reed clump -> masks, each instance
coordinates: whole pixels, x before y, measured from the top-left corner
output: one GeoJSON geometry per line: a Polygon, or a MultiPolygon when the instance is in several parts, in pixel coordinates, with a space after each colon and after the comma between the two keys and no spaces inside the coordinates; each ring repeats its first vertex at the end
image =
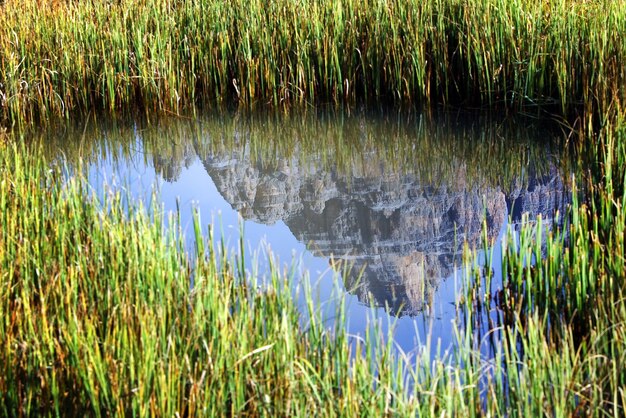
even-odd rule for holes
{"type": "Polygon", "coordinates": [[[623,186],[626,160],[626,115],[620,110],[607,117],[605,126],[586,141],[594,163],[590,162],[585,194],[573,192],[571,209],[561,215],[564,220],[564,225],[547,223],[539,219],[527,223],[519,232],[509,230],[500,261],[490,258],[491,251],[486,243],[487,263],[483,266],[475,266],[467,276],[465,293],[466,337],[474,351],[474,361],[480,362],[477,351],[489,344],[497,359],[490,363],[496,372],[488,377],[489,383],[504,389],[505,402],[488,395],[487,403],[508,414],[564,416],[605,414],[609,416],[622,416],[626,408],[626,332],[625,265],[626,191],[623,186]],[[501,262],[503,287],[494,290],[490,284],[495,266],[501,262]],[[488,335],[481,334],[481,322],[491,328],[488,335]]]}
{"type": "MultiPolygon", "coordinates": [[[[186,254],[174,218],[166,230],[162,212],[124,204],[119,194],[106,195],[100,202],[86,192],[81,175],[63,181],[59,169],[50,167],[41,155],[14,143],[0,145],[0,386],[0,413],[7,416],[84,414],[91,415],[287,415],[315,413],[330,415],[483,415],[623,415],[626,403],[626,303],[624,297],[624,190],[610,187],[625,156],[623,147],[609,147],[602,167],[614,167],[606,182],[595,187],[592,200],[574,205],[565,227],[543,234],[541,223],[525,226],[516,238],[513,234],[503,255],[504,288],[493,294],[486,282],[494,260],[489,257],[487,266],[467,269],[467,291],[457,335],[457,348],[450,355],[434,354],[429,340],[418,358],[407,362],[374,330],[362,340],[354,340],[344,332],[345,315],[340,303],[331,326],[319,312],[308,290],[305,316],[296,305],[290,281],[275,269],[265,283],[246,275],[223,247],[210,247],[211,237],[202,238],[199,215],[195,219],[195,251],[186,254]],[[496,321],[488,336],[479,334],[484,327],[477,325],[483,316],[496,321]],[[487,342],[493,345],[493,355],[486,359],[482,353],[487,342]]],[[[598,140],[623,142],[625,125],[616,120],[598,140]]]]}
{"type": "Polygon", "coordinates": [[[439,103],[520,109],[532,106],[583,115],[582,154],[591,156],[585,194],[564,216],[564,226],[536,223],[510,235],[502,258],[504,287],[491,292],[492,264],[468,270],[458,346],[451,358],[428,358],[429,348],[411,368],[394,356],[390,345],[353,343],[342,327],[343,311],[330,331],[309,295],[306,327],[283,275],[275,269],[266,284],[246,276],[224,250],[205,245],[196,216],[196,253],[187,256],[177,228],[164,229],[164,214],[124,203],[118,194],[99,202],[86,193],[82,177],[67,181],[37,153],[0,139],[0,411],[1,415],[286,415],[320,413],[331,415],[600,415],[623,416],[626,406],[626,317],[624,244],[626,221],[626,112],[625,33],[626,5],[624,1],[457,0],[397,1],[358,0],[249,2],[122,0],[118,2],[6,0],[0,4],[0,118],[2,126],[29,125],[52,116],[140,107],[173,112],[195,104],[294,105],[309,103],[372,103],[382,101],[428,105],[439,103]],[[487,337],[476,324],[482,315],[496,323],[487,337]],[[486,361],[480,350],[491,340],[495,355],[486,361]]]}
{"type": "MultiPolygon", "coordinates": [[[[354,356],[352,350],[362,351],[361,343],[351,344],[341,326],[329,328],[307,292],[309,313],[303,325],[288,279],[275,268],[266,283],[245,275],[224,249],[203,246],[199,216],[195,218],[196,250],[193,262],[182,248],[181,238],[175,227],[165,230],[163,214],[136,207],[125,207],[117,193],[100,202],[88,197],[79,177],[64,183],[36,155],[11,144],[0,149],[0,416],[118,415],[157,416],[288,415],[309,414],[352,415],[364,411],[370,414],[413,414],[419,405],[411,400],[392,360],[380,349],[368,349],[368,356],[354,356]]],[[[338,323],[343,323],[341,306],[337,307],[338,323]]]]}
{"type": "Polygon", "coordinates": [[[119,2],[7,0],[0,7],[0,118],[3,124],[29,124],[52,115],[65,115],[97,109],[112,111],[136,106],[178,112],[182,107],[199,104],[222,105],[233,101],[248,106],[269,104],[274,107],[311,103],[407,103],[419,106],[440,103],[517,109],[530,106],[546,107],[566,114],[579,109],[601,113],[617,95],[624,102],[626,47],[621,40],[626,34],[626,1],[583,1],[499,0],[477,1],[443,0],[414,1],[334,0],[318,2],[284,0],[223,2],[214,0],[189,1],[123,0],[119,2]]]}

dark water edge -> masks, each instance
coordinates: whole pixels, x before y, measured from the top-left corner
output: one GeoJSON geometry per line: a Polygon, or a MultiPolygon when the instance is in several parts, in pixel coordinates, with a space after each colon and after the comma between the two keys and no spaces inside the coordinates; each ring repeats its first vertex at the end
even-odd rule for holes
{"type": "MultiPolygon", "coordinates": [[[[180,210],[182,225],[192,249],[191,208],[199,209],[204,224],[214,224],[214,242],[224,239],[228,248],[236,248],[242,230],[248,255],[244,264],[250,274],[266,275],[269,253],[285,266],[295,262],[295,275],[310,276],[317,287],[321,308],[332,315],[337,295],[346,293],[348,330],[362,336],[373,321],[380,324],[385,334],[392,325],[397,346],[404,352],[417,352],[425,340],[439,341],[444,350],[453,344],[452,322],[462,325],[456,309],[464,272],[460,269],[464,242],[471,248],[480,249],[484,221],[494,260],[500,259],[499,244],[508,230],[519,231],[524,213],[532,221],[540,215],[548,224],[565,211],[569,200],[569,157],[560,150],[561,132],[544,121],[511,119],[464,113],[427,116],[409,113],[356,113],[321,112],[308,114],[202,115],[191,118],[136,117],[113,120],[91,117],[82,125],[60,124],[32,136],[44,145],[51,160],[64,163],[72,172],[81,158],[86,164],[90,182],[97,195],[122,188],[131,200],[149,201],[153,185],[166,212],[180,210]]],[[[501,284],[501,274],[496,266],[492,285],[495,292],[501,284]]],[[[484,260],[485,254],[478,251],[478,260],[484,260]]],[[[498,316],[496,309],[487,316],[498,316]]]]}

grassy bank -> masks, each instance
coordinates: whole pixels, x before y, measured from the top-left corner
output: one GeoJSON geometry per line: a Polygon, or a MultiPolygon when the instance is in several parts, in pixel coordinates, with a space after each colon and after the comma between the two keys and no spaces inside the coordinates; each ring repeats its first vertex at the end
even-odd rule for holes
{"type": "Polygon", "coordinates": [[[567,113],[575,109],[606,109],[614,97],[624,98],[626,47],[621,40],[626,34],[626,1],[583,1],[500,0],[478,1],[444,0],[413,1],[335,0],[320,2],[278,0],[253,2],[124,0],[118,2],[7,0],[0,5],[0,118],[4,124],[29,123],[52,114],[70,115],[96,108],[111,110],[138,106],[176,112],[186,105],[235,103],[279,106],[308,103],[378,103],[382,101],[420,105],[443,103],[468,106],[511,108],[542,105],[567,113]]]}
{"type": "MultiPolygon", "coordinates": [[[[149,214],[140,208],[123,209],[118,196],[98,204],[85,195],[78,179],[62,185],[39,157],[11,147],[0,150],[0,289],[0,414],[4,416],[79,415],[197,416],[202,415],[291,415],[312,412],[350,415],[362,411],[374,415],[408,412],[418,404],[395,399],[407,399],[402,380],[397,378],[383,349],[351,359],[347,335],[340,328],[327,330],[318,314],[311,312],[311,319],[303,328],[286,278],[276,270],[268,284],[256,286],[245,280],[226,256],[218,257],[212,248],[209,256],[196,258],[192,289],[190,263],[175,232],[164,233],[162,214],[149,214]],[[382,372],[376,373],[369,365],[376,365],[382,372]]],[[[197,254],[205,254],[200,239],[197,254]]]]}
{"type": "Polygon", "coordinates": [[[489,289],[490,266],[468,269],[457,337],[460,349],[447,359],[422,357],[410,368],[387,345],[351,345],[340,320],[329,331],[309,295],[310,321],[303,326],[290,290],[289,278],[277,270],[263,287],[244,279],[235,261],[199,243],[195,254],[185,254],[177,230],[165,231],[163,214],[123,205],[118,195],[101,202],[86,193],[81,176],[64,183],[39,151],[29,151],[12,141],[18,130],[0,132],[0,414],[5,416],[54,415],[359,415],[372,416],[395,415],[624,416],[626,405],[626,301],[624,297],[626,206],[626,90],[625,1],[577,1],[371,1],[167,2],[154,0],[107,2],[6,0],[0,4],[0,126],[30,126],[46,118],[139,107],[174,112],[196,104],[291,105],[314,103],[376,104],[382,101],[427,105],[439,103],[513,109],[533,107],[583,115],[580,146],[587,171],[584,197],[565,216],[564,229],[542,233],[542,225],[522,229],[519,240],[509,237],[503,259],[504,289],[489,289]],[[496,356],[485,361],[479,350],[492,341],[496,356]],[[482,336],[476,322],[493,320],[491,334],[482,336]]]}
{"type": "MultiPolygon", "coordinates": [[[[626,402],[626,302],[624,298],[624,192],[610,185],[623,174],[624,147],[614,147],[604,157],[605,166],[619,167],[596,188],[590,204],[575,205],[565,233],[555,231],[545,235],[528,226],[517,241],[510,240],[505,258],[505,286],[502,292],[488,292],[484,283],[490,268],[469,268],[458,336],[459,350],[446,358],[429,358],[429,349],[410,367],[388,345],[352,344],[342,325],[342,312],[331,330],[315,312],[315,301],[309,296],[310,318],[304,327],[290,291],[289,278],[275,270],[270,282],[259,286],[245,280],[224,250],[197,248],[196,255],[185,255],[177,230],[163,230],[163,215],[136,207],[125,210],[118,195],[101,202],[86,194],[80,176],[64,184],[56,170],[50,170],[41,154],[6,144],[0,148],[0,322],[0,410],[2,415],[231,415],[307,415],[312,413],[333,416],[430,415],[573,415],[622,416],[626,402]],[[477,321],[485,320],[490,311],[498,314],[490,337],[482,336],[477,321]],[[495,357],[487,360],[480,355],[483,343],[494,342],[495,357]],[[534,253],[540,261],[531,266],[525,263],[534,253]]],[[[624,144],[624,125],[617,122],[598,140],[624,144]]],[[[370,338],[381,339],[374,329],[370,338]]]]}

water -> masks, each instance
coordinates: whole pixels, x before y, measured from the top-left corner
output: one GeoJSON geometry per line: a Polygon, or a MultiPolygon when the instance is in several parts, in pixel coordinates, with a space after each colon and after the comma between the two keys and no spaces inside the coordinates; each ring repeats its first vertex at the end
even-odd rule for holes
{"type": "MultiPolygon", "coordinates": [[[[167,212],[180,208],[181,221],[191,246],[191,208],[198,208],[205,225],[214,224],[215,240],[223,239],[234,252],[243,229],[247,270],[263,276],[268,270],[268,253],[282,266],[295,265],[297,279],[309,275],[319,296],[320,308],[332,313],[337,294],[345,294],[349,332],[362,336],[372,321],[377,321],[385,332],[393,323],[393,339],[404,353],[417,352],[428,336],[445,349],[454,343],[452,321],[458,321],[456,305],[462,278],[461,265],[464,242],[471,248],[481,248],[481,232],[485,221],[494,259],[500,259],[500,242],[508,228],[519,228],[523,213],[549,220],[565,208],[569,193],[562,178],[561,156],[553,145],[555,133],[531,121],[506,122],[448,115],[433,120],[413,115],[313,115],[279,116],[217,116],[180,119],[101,121],[92,119],[83,126],[49,129],[45,143],[51,155],[73,166],[80,157],[87,162],[90,183],[97,195],[121,188],[135,200],[149,202],[152,189],[167,212]]],[[[497,290],[502,279],[496,262],[493,290],[497,290]]],[[[478,251],[478,262],[486,255],[478,251]]]]}

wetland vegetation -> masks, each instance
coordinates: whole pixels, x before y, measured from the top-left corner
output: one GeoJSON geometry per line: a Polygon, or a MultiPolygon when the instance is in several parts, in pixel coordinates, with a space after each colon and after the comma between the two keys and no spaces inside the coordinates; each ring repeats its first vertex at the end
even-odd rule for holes
{"type": "Polygon", "coordinates": [[[137,106],[174,112],[192,104],[218,105],[235,101],[249,106],[270,104],[275,107],[325,103],[379,105],[380,101],[425,106],[441,104],[514,108],[542,106],[568,113],[579,108],[589,113],[602,113],[615,99],[624,100],[626,46],[621,41],[626,19],[624,1],[587,1],[491,0],[487,1],[447,0],[407,1],[355,0],[305,1],[294,0],[246,1],[160,1],[156,0],[86,1],[5,0],[0,7],[0,107],[3,119],[15,122],[41,120],[54,114],[67,116],[97,108],[113,111],[137,106]]]}
{"type": "MultiPolygon", "coordinates": [[[[0,5],[0,414],[5,416],[64,415],[201,416],[205,415],[478,416],[624,416],[626,406],[625,189],[626,156],[626,1],[460,0],[394,1],[358,0],[241,2],[128,0],[110,1],[4,1],[0,5]],[[541,217],[506,232],[500,261],[491,257],[493,241],[485,218],[481,240],[466,240],[456,325],[450,328],[457,342],[453,352],[423,349],[409,362],[375,326],[358,339],[345,331],[346,307],[337,303],[330,325],[307,284],[300,285],[306,308],[299,307],[292,292],[302,277],[273,264],[267,281],[246,273],[242,259],[204,235],[199,213],[193,216],[194,250],[186,250],[178,213],[166,214],[156,205],[143,205],[118,194],[91,194],[78,160],[94,155],[80,143],[55,146],[62,125],[73,124],[87,128],[91,120],[137,110],[155,122],[165,114],[201,116],[208,108],[219,120],[225,107],[237,106],[243,114],[260,109],[286,113],[284,127],[302,148],[316,150],[339,171],[353,169],[354,153],[377,149],[371,139],[392,141],[384,135],[353,136],[362,125],[347,123],[346,133],[326,130],[345,143],[332,147],[313,136],[324,132],[322,123],[311,132],[287,120],[327,104],[344,109],[389,107],[428,113],[439,106],[532,114],[555,121],[563,131],[560,146],[574,155],[571,202],[555,221],[541,217]],[[491,283],[497,264],[502,272],[501,286],[494,288],[491,283]],[[485,340],[495,341],[489,358],[480,351],[485,340]],[[481,247],[486,260],[480,265],[473,256],[481,247]]],[[[448,167],[436,156],[448,153],[476,156],[467,166],[473,182],[487,181],[490,164],[526,164],[503,157],[502,148],[517,146],[505,138],[481,151],[443,140],[432,142],[420,176],[459,177],[454,162],[448,167]]],[[[388,159],[401,171],[421,157],[399,147],[388,159]]],[[[147,135],[143,139],[146,149],[164,147],[147,135]]],[[[541,147],[523,146],[524,156],[543,152],[541,147]]],[[[220,143],[196,153],[220,153],[220,143]]],[[[251,143],[258,154],[273,149],[251,143]]],[[[261,120],[250,129],[267,129],[261,120]]]]}

